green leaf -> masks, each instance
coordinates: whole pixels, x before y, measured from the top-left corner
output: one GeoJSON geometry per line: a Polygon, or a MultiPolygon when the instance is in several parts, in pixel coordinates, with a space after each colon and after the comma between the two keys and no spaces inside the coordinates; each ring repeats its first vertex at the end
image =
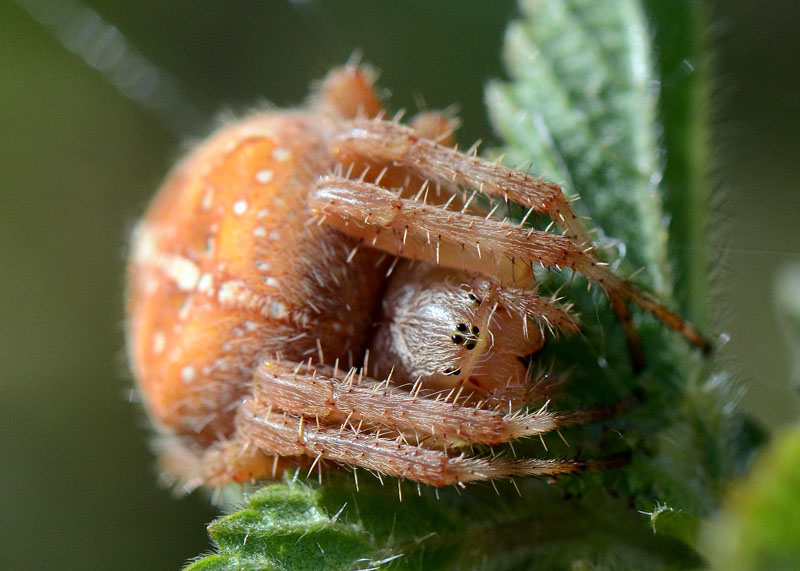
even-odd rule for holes
{"type": "Polygon", "coordinates": [[[350,474],[326,474],[323,487],[298,481],[264,487],[248,498],[248,506],[210,524],[209,532],[219,553],[192,562],[185,571],[258,569],[281,570],[323,569],[369,569],[387,566],[396,569],[512,569],[537,562],[547,567],[569,561],[615,567],[625,561],[681,567],[681,563],[699,561],[694,553],[678,542],[657,540],[649,529],[631,527],[635,515],[619,510],[623,502],[605,494],[588,491],[589,496],[565,500],[563,491],[554,492],[554,486],[539,481],[522,487],[524,502],[508,484],[500,484],[497,493],[491,486],[474,486],[463,492],[420,490],[408,482],[401,484],[403,496],[401,501],[395,481],[384,484],[362,473],[357,491],[350,474]],[[617,550],[610,554],[605,547],[614,542],[617,550]]]}
{"type": "MultiPolygon", "coordinates": [[[[531,479],[472,485],[463,490],[435,490],[404,484],[401,503],[394,480],[384,487],[371,477],[362,477],[359,492],[348,474],[327,474],[323,485],[287,483],[256,492],[245,509],[211,524],[210,531],[220,553],[195,562],[190,569],[258,569],[382,567],[423,569],[614,568],[696,568],[704,563],[696,551],[699,523],[715,509],[726,482],[745,467],[762,434],[735,410],[736,390],[726,374],[717,372],[688,345],[651,316],[635,314],[647,355],[647,368],[641,376],[633,373],[623,333],[601,291],[586,292],[585,279],[555,273],[538,275],[543,289],[557,290],[575,304],[583,319],[583,334],[551,341],[532,363],[533,371],[550,369],[565,378],[565,389],[552,408],[566,411],[636,399],[626,413],[602,423],[565,430],[562,435],[545,435],[546,448],[534,441],[514,443],[517,456],[602,458],[630,452],[632,459],[626,467],[548,481],[531,479]]],[[[675,34],[673,27],[697,20],[689,3],[677,2],[672,10],[651,6],[652,25],[641,4],[633,0],[522,1],[522,18],[509,26],[504,57],[512,80],[489,84],[486,97],[491,118],[504,141],[507,164],[531,166],[531,173],[563,184],[568,193],[580,192],[579,212],[591,216],[604,254],[624,276],[642,268],[635,281],[670,303],[676,298],[705,322],[706,300],[705,239],[692,243],[690,257],[670,239],[664,219],[670,218],[680,240],[693,240],[705,233],[706,205],[696,197],[708,197],[704,144],[703,91],[695,81],[666,81],[677,54],[700,56],[699,26],[675,34]],[[677,44],[651,46],[654,28],[656,40],[677,44]]]]}
{"type": "MultiPolygon", "coordinates": [[[[590,216],[599,231],[598,242],[612,247],[605,253],[623,275],[641,269],[635,281],[655,291],[667,304],[674,296],[703,323],[708,324],[707,228],[709,184],[705,135],[707,128],[702,22],[696,3],[648,3],[650,21],[638,1],[594,2],[587,0],[544,2],[532,0],[521,3],[527,17],[509,28],[505,57],[513,82],[490,84],[486,96],[494,123],[508,145],[505,150],[511,164],[532,160],[531,172],[581,194],[582,213],[590,216]],[[649,45],[655,28],[656,46],[649,45]],[[668,236],[664,220],[670,220],[668,236]]],[[[734,413],[738,392],[726,373],[718,372],[662,326],[643,315],[635,316],[647,350],[648,368],[640,377],[630,374],[620,332],[602,297],[581,295],[568,285],[563,294],[576,302],[587,322],[584,337],[553,344],[548,351],[561,367],[572,366],[570,395],[583,401],[606,401],[635,388],[642,400],[627,416],[635,428],[627,428],[626,438],[636,451],[623,485],[656,534],[672,536],[690,546],[695,545],[699,519],[708,515],[716,505],[725,481],[744,467],[761,434],[748,420],[734,413]]],[[[547,276],[554,289],[572,281],[572,277],[547,276]]]]}
{"type": "Polygon", "coordinates": [[[338,514],[328,514],[318,503],[318,493],[303,485],[291,486],[272,485],[262,489],[248,498],[248,507],[209,525],[209,534],[222,555],[203,558],[186,568],[193,571],[215,569],[318,569],[326,567],[332,569],[356,569],[359,562],[370,562],[365,567],[375,566],[369,557],[375,550],[362,528],[339,521],[338,514]]]}
{"type": "Polygon", "coordinates": [[[709,15],[704,3],[691,0],[645,0],[656,48],[654,58],[659,80],[659,108],[664,169],[661,189],[666,213],[669,218],[669,248],[676,298],[682,310],[699,325],[709,327],[711,320],[709,273],[709,206],[712,194],[709,182],[710,158],[709,150],[711,73],[707,43],[709,15]]]}
{"type": "Polygon", "coordinates": [[[786,429],[758,459],[754,469],[747,479],[739,483],[731,490],[723,512],[705,528],[703,546],[715,568],[735,571],[769,569],[775,571],[797,569],[800,558],[800,481],[800,425],[786,429]]]}
{"type": "Polygon", "coordinates": [[[586,212],[601,221],[605,239],[616,239],[627,246],[626,262],[631,269],[646,268],[647,279],[663,292],[668,286],[664,283],[666,234],[663,227],[660,197],[656,191],[661,174],[655,127],[656,115],[647,23],[638,2],[630,0],[618,2],[567,1],[559,2],[524,1],[521,7],[528,17],[510,25],[506,39],[505,62],[514,82],[491,84],[486,93],[491,118],[508,145],[507,163],[521,165],[531,162],[533,173],[563,185],[567,193],[580,193],[586,212]]]}

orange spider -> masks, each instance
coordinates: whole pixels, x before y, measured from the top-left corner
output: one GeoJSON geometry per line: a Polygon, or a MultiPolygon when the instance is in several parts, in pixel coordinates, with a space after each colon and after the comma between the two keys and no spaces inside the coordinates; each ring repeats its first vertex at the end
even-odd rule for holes
{"type": "Polygon", "coordinates": [[[581,460],[508,459],[465,455],[464,444],[494,444],[600,418],[603,412],[512,411],[543,395],[519,359],[542,348],[546,330],[577,331],[570,309],[534,293],[532,265],[572,269],[603,287],[620,317],[635,351],[638,345],[627,307],[629,301],[649,312],[706,352],[710,347],[693,326],[599,262],[586,231],[558,186],[449,147],[453,121],[443,114],[423,113],[407,126],[385,120],[368,71],[350,66],[331,71],[304,109],[256,113],[223,128],[195,148],[173,171],[135,231],[129,271],[128,340],[130,359],[150,416],[164,435],[162,465],[188,486],[275,477],[288,465],[312,466],[324,459],[437,486],[518,475],[571,473],[587,467],[581,460]],[[564,235],[534,230],[479,210],[472,200],[478,192],[549,216],[564,235]]]}

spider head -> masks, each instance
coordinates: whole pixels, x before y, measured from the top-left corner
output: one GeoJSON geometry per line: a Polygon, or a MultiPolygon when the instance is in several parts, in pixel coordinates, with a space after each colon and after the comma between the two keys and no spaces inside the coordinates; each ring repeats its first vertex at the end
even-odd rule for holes
{"type": "Polygon", "coordinates": [[[527,382],[527,370],[521,359],[539,350],[545,342],[538,327],[523,327],[523,317],[503,306],[495,287],[489,281],[438,267],[418,265],[413,268],[405,268],[393,278],[384,297],[382,318],[378,323],[371,351],[379,375],[385,376],[394,368],[393,378],[399,383],[412,383],[420,378],[426,388],[441,389],[463,386],[476,392],[485,393],[499,386],[518,385],[527,382]]]}

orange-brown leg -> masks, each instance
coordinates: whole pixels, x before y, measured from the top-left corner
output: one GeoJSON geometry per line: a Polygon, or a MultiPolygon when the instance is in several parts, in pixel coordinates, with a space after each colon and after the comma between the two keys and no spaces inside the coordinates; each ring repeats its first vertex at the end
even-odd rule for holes
{"type": "Polygon", "coordinates": [[[470,457],[453,451],[468,443],[495,444],[527,436],[543,434],[563,427],[593,422],[618,414],[622,406],[563,413],[549,412],[544,406],[533,412],[504,413],[493,409],[464,404],[460,391],[441,393],[426,391],[418,383],[407,392],[392,385],[389,379],[382,381],[364,377],[355,369],[340,372],[325,366],[288,363],[264,362],[257,369],[254,378],[254,394],[240,404],[236,419],[236,436],[195,455],[191,450],[173,446],[165,457],[181,462],[179,467],[169,466],[169,472],[181,475],[186,487],[203,483],[218,487],[227,483],[279,477],[287,466],[313,467],[321,460],[328,460],[437,486],[479,480],[529,475],[552,475],[613,466],[615,461],[550,460],[534,459],[514,460],[498,458],[470,457]]]}
{"type": "Polygon", "coordinates": [[[261,449],[282,455],[304,455],[314,459],[314,464],[320,460],[329,460],[435,486],[466,483],[472,481],[532,475],[553,475],[579,472],[588,468],[607,467],[603,461],[533,459],[513,460],[496,457],[472,457],[461,454],[453,457],[445,450],[428,448],[413,441],[413,436],[399,435],[395,437],[386,437],[375,431],[362,429],[350,425],[332,426],[286,413],[274,411],[271,405],[258,399],[246,399],[240,407],[236,422],[238,434],[261,449]]]}
{"type": "Polygon", "coordinates": [[[611,415],[606,409],[561,414],[541,409],[535,412],[511,413],[465,404],[471,394],[456,387],[449,391],[433,391],[424,389],[419,381],[403,390],[391,384],[390,378],[380,381],[363,376],[358,369],[337,372],[328,367],[270,361],[259,365],[254,377],[254,395],[259,402],[269,403],[277,410],[290,411],[295,415],[305,415],[314,424],[334,425],[338,428],[362,425],[377,430],[412,435],[414,440],[434,440],[441,443],[479,443],[493,445],[509,440],[546,433],[562,427],[588,423],[611,415]]]}
{"type": "Polygon", "coordinates": [[[383,107],[373,86],[375,73],[367,67],[352,64],[348,64],[344,66],[332,69],[315,89],[311,99],[311,107],[320,114],[345,119],[355,119],[356,117],[371,118],[378,116],[383,113],[383,107]]]}
{"type": "Polygon", "coordinates": [[[237,418],[237,429],[241,435],[265,450],[279,450],[283,453],[303,454],[317,460],[329,460],[434,486],[443,486],[474,481],[521,476],[566,474],[580,472],[594,466],[589,462],[578,460],[542,460],[538,459],[512,460],[500,458],[477,458],[463,455],[451,456],[444,450],[436,450],[404,442],[403,437],[387,438],[371,431],[321,425],[284,413],[270,411],[269,405],[258,401],[248,400],[243,403],[237,418]]]}
{"type": "Polygon", "coordinates": [[[396,255],[480,273],[508,282],[520,263],[526,266],[533,263],[552,268],[570,268],[602,286],[611,298],[631,301],[681,334],[705,352],[710,351],[711,345],[689,322],[663,305],[653,296],[637,288],[610,270],[570,238],[522,227],[502,221],[470,215],[401,198],[381,187],[361,181],[331,176],[320,180],[310,198],[311,209],[327,223],[373,247],[396,255]]]}
{"type": "MultiPolygon", "coordinates": [[[[417,138],[413,131],[394,122],[359,120],[352,127],[337,138],[333,145],[333,152],[348,156],[361,156],[371,160],[390,161],[451,190],[474,189],[487,195],[500,197],[506,202],[511,201],[529,209],[525,217],[534,212],[549,215],[564,231],[566,237],[570,238],[587,259],[595,263],[599,261],[588,233],[558,185],[479,158],[475,155],[463,154],[429,140],[417,138]]],[[[639,366],[644,362],[640,341],[626,304],[626,299],[643,306],[637,299],[630,295],[624,295],[620,288],[606,287],[612,306],[625,330],[635,365],[639,366]]],[[[683,334],[706,353],[710,352],[711,344],[676,314],[664,309],[646,309],[683,334]]],[[[646,305],[654,307],[651,303],[656,298],[650,298],[646,305]]]]}

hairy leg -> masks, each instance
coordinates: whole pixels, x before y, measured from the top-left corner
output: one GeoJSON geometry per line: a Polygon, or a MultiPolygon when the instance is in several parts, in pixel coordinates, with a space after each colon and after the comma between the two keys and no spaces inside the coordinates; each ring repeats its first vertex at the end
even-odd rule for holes
{"type": "Polygon", "coordinates": [[[435,486],[440,486],[515,476],[538,475],[554,475],[580,472],[587,469],[611,467],[620,463],[621,459],[593,461],[551,459],[534,459],[514,460],[497,457],[470,457],[463,454],[451,456],[445,450],[431,449],[409,441],[403,434],[388,438],[370,430],[360,430],[349,425],[340,427],[321,424],[285,413],[272,411],[272,406],[257,399],[246,399],[239,410],[236,423],[239,435],[269,453],[292,456],[304,455],[315,459],[314,463],[325,459],[435,486]]]}
{"type": "MultiPolygon", "coordinates": [[[[432,391],[423,389],[420,381],[404,390],[391,384],[391,378],[380,381],[363,376],[355,369],[339,373],[329,367],[310,366],[269,361],[259,366],[254,375],[254,393],[257,400],[297,416],[305,416],[311,424],[335,425],[339,431],[358,426],[405,435],[410,440],[432,440],[444,444],[479,443],[493,445],[509,440],[546,433],[562,427],[588,423],[616,414],[617,409],[597,409],[567,413],[550,412],[543,407],[534,412],[500,412],[483,403],[482,407],[477,406],[476,399],[468,390],[432,391]]],[[[512,403],[515,408],[524,403],[512,403]]]]}
{"type": "MultiPolygon", "coordinates": [[[[595,263],[599,261],[588,233],[558,185],[477,157],[476,154],[464,154],[426,139],[421,139],[410,129],[394,122],[375,120],[356,120],[350,129],[337,138],[332,151],[343,156],[360,156],[370,160],[389,161],[451,190],[475,189],[486,195],[501,197],[506,203],[510,201],[529,209],[524,220],[532,213],[547,214],[583,254],[585,259],[595,263]]],[[[643,356],[639,339],[625,301],[630,300],[650,312],[685,336],[707,354],[712,346],[692,327],[687,325],[680,317],[666,309],[651,296],[635,296],[623,285],[616,283],[605,286],[613,308],[625,330],[635,364],[642,365],[643,356]]]]}
{"type": "MultiPolygon", "coordinates": [[[[662,304],[653,296],[639,289],[610,270],[568,237],[525,228],[502,221],[470,215],[398,197],[382,187],[361,181],[331,176],[320,180],[310,199],[311,210],[321,215],[324,221],[378,249],[397,255],[496,277],[507,282],[517,263],[535,264],[558,269],[565,267],[576,271],[602,286],[610,298],[631,301],[681,334],[705,352],[711,351],[711,345],[689,322],[662,304]]],[[[629,321],[626,310],[624,317],[629,321]]]]}

